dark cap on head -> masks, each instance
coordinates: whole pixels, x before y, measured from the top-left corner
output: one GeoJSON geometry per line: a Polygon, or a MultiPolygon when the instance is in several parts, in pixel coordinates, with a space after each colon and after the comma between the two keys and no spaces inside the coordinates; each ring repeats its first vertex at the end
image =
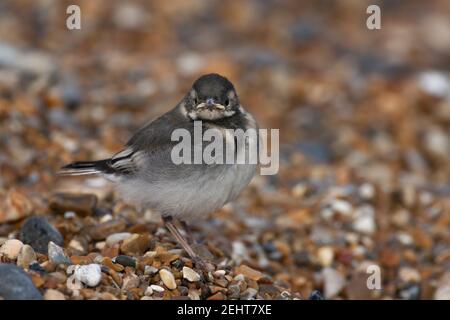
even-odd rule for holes
{"type": "Polygon", "coordinates": [[[193,87],[197,94],[200,99],[203,99],[211,97],[216,98],[218,102],[224,97],[226,97],[226,95],[230,90],[234,90],[233,84],[226,78],[220,75],[215,73],[204,75],[199,78],[194,82],[193,87]]]}

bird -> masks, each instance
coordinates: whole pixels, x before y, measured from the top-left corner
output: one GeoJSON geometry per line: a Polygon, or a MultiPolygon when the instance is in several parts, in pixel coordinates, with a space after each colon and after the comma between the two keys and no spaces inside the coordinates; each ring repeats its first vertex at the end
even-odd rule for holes
{"type": "MultiPolygon", "coordinates": [[[[97,174],[106,178],[114,183],[119,197],[140,209],[150,209],[160,214],[165,226],[179,244],[197,265],[205,267],[205,263],[193,249],[190,242],[183,235],[175,223],[177,219],[186,227],[186,222],[201,219],[235,199],[250,182],[256,173],[257,163],[205,163],[197,164],[189,163],[175,164],[171,156],[177,141],[173,141],[172,134],[175,129],[182,129],[194,135],[196,123],[201,122],[203,130],[212,129],[224,134],[223,140],[234,145],[234,153],[248,152],[249,142],[238,144],[233,137],[230,143],[226,130],[258,130],[258,125],[255,119],[242,105],[233,84],[225,77],[215,73],[200,76],[177,105],[171,110],[145,125],[134,134],[121,151],[106,159],[91,161],[77,161],[62,167],[59,174],[72,176],[97,174]]],[[[199,146],[204,147],[205,141],[190,141],[192,150],[199,146]]]]}

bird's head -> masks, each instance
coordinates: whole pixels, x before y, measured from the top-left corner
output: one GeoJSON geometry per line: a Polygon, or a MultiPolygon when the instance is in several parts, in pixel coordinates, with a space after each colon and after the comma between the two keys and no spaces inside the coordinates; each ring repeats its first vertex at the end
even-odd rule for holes
{"type": "Polygon", "coordinates": [[[240,103],[233,84],[226,78],[217,74],[212,73],[212,74],[203,75],[195,81],[191,89],[184,99],[184,103],[188,116],[193,120],[208,120],[212,121],[221,119],[232,116],[238,112],[240,107],[240,103]]]}

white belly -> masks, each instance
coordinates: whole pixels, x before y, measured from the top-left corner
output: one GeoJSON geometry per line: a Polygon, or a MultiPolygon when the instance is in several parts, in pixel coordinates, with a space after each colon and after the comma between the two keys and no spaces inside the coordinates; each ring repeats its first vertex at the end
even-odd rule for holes
{"type": "Polygon", "coordinates": [[[127,201],[142,208],[149,208],[158,212],[164,215],[170,215],[177,218],[187,220],[204,216],[221,207],[228,202],[236,198],[239,194],[248,184],[254,175],[256,169],[256,165],[230,165],[216,168],[211,172],[203,173],[199,172],[186,179],[173,181],[149,182],[141,180],[134,180],[124,181],[118,185],[118,190],[121,196],[127,201]]]}

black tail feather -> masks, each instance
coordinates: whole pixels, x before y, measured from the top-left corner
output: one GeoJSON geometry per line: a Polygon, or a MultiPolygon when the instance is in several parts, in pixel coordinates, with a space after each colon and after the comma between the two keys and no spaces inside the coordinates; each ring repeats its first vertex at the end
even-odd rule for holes
{"type": "Polygon", "coordinates": [[[67,165],[63,166],[59,172],[60,175],[84,175],[100,173],[107,173],[112,170],[109,165],[111,159],[104,159],[106,160],[92,161],[86,161],[74,162],[67,165]]]}

